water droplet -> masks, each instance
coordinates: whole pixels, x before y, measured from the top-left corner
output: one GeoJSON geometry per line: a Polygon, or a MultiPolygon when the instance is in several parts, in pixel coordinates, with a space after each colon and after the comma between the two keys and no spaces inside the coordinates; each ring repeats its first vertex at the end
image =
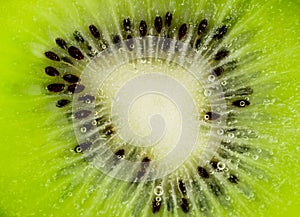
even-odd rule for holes
{"type": "Polygon", "coordinates": [[[161,196],[163,194],[163,190],[162,186],[156,186],[154,189],[154,194],[157,196],[161,196]]]}
{"type": "Polygon", "coordinates": [[[154,199],[158,202],[162,201],[161,200],[161,197],[157,197],[154,199]]]}
{"type": "Polygon", "coordinates": [[[218,135],[223,135],[224,134],[224,130],[222,129],[218,129],[217,132],[218,135]]]}
{"type": "Polygon", "coordinates": [[[86,127],[81,127],[80,130],[83,134],[84,133],[87,131],[86,127]]]}
{"type": "Polygon", "coordinates": [[[226,166],[225,163],[221,162],[218,162],[217,165],[218,170],[222,171],[223,170],[224,170],[226,166]]]}
{"type": "Polygon", "coordinates": [[[204,95],[207,96],[211,96],[212,92],[211,91],[206,89],[205,91],[204,89],[204,95]]]}
{"type": "Polygon", "coordinates": [[[209,75],[208,77],[208,81],[212,82],[215,81],[216,77],[213,75],[209,75]]]}
{"type": "Polygon", "coordinates": [[[228,133],[228,137],[230,138],[234,138],[234,133],[228,133]]]}

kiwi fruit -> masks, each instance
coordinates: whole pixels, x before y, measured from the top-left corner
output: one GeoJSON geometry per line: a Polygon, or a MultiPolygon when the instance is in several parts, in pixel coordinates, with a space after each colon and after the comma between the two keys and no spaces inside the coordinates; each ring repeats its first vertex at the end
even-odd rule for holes
{"type": "Polygon", "coordinates": [[[299,157],[300,151],[299,110],[299,34],[299,1],[252,0],[218,1],[98,1],[94,0],[78,1],[31,1],[6,1],[0,5],[3,29],[1,33],[1,80],[0,84],[1,114],[0,122],[1,130],[0,216],[277,216],[299,216],[299,157]]]}

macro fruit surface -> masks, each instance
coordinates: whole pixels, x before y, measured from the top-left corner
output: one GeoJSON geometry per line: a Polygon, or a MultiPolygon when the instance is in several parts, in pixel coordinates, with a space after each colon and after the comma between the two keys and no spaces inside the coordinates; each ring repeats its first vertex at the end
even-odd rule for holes
{"type": "MultiPolygon", "coordinates": [[[[173,1],[169,2],[151,1],[87,1],[8,1],[1,4],[0,8],[2,28],[0,37],[1,41],[0,122],[1,130],[0,136],[2,155],[0,162],[0,216],[184,216],[299,216],[299,158],[300,154],[299,111],[299,60],[300,54],[299,1],[219,1],[214,3],[203,1],[173,1]],[[151,84],[152,91],[147,98],[140,97],[132,106],[129,115],[131,129],[144,137],[152,128],[147,118],[159,113],[166,123],[166,138],[158,149],[143,146],[127,150],[118,144],[136,137],[123,136],[113,140],[109,147],[120,158],[142,162],[130,176],[120,170],[121,178],[115,174],[107,176],[107,170],[102,170],[83,144],[82,139],[86,138],[75,128],[83,122],[76,122],[76,114],[83,118],[86,113],[76,113],[82,104],[76,104],[88,89],[87,85],[96,79],[82,76],[90,72],[85,68],[91,62],[97,66],[111,66],[96,62],[105,60],[118,66],[105,81],[96,102],[109,108],[109,113],[115,111],[109,106],[120,88],[137,81],[131,78],[136,66],[136,76],[142,71],[149,75],[161,70],[160,81],[179,82],[187,91],[199,109],[196,126],[199,137],[193,151],[184,159],[176,152],[171,161],[174,168],[155,179],[147,171],[156,157],[169,151],[164,145],[174,144],[172,136],[181,130],[180,124],[186,120],[180,105],[174,106],[177,98],[170,100],[171,92],[157,96],[153,93],[160,86],[151,84]],[[77,94],[71,87],[72,83],[85,85],[86,90],[77,94]],[[60,76],[50,76],[45,71],[50,66],[58,69],[60,76]],[[122,59],[118,45],[130,54],[132,59],[122,59]],[[158,56],[136,52],[141,47],[152,50],[158,56]],[[49,88],[49,84],[63,83],[64,91],[54,91],[61,86],[49,88]],[[58,45],[57,38],[66,40],[67,50],[58,45]],[[82,81],[69,82],[72,74],[78,76],[82,81]],[[55,52],[61,60],[55,61],[53,55],[49,57],[49,51],[55,52]],[[208,150],[208,159],[197,161],[197,157],[205,155],[208,150]],[[103,47],[112,47],[113,59],[103,47]],[[222,106],[214,108],[218,95],[224,100],[217,101],[222,106]],[[209,95],[212,85],[216,95],[209,95]],[[99,41],[96,29],[100,31],[101,37],[99,41]],[[72,64],[61,58],[65,55],[72,64]],[[219,145],[227,152],[219,152],[219,145]],[[70,100],[66,106],[61,100],[70,100]],[[150,151],[136,153],[144,148],[150,151]],[[169,114],[180,115],[177,119],[169,114]],[[210,148],[210,143],[219,144],[210,148]],[[73,48],[79,48],[80,54],[73,48]],[[84,39],[81,43],[80,33],[84,39]]],[[[116,123],[116,131],[98,126],[97,132],[108,137],[126,129],[116,123]]],[[[155,76],[150,79],[146,76],[143,81],[157,81],[155,76]]],[[[84,133],[87,128],[80,127],[84,133]]]]}

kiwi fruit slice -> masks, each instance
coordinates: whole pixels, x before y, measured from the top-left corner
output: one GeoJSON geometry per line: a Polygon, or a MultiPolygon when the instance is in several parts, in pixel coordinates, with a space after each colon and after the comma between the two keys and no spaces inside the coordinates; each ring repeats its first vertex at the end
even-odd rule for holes
{"type": "Polygon", "coordinates": [[[262,1],[169,1],[63,1],[40,2],[31,0],[25,3],[10,1],[1,4],[2,44],[1,67],[1,131],[0,216],[284,216],[296,216],[299,212],[299,136],[299,32],[299,1],[262,1]]]}

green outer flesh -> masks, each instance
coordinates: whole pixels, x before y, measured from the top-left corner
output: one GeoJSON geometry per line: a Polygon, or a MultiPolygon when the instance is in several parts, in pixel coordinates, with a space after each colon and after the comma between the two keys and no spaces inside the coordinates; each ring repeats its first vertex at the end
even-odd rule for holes
{"type": "MultiPolygon", "coordinates": [[[[52,22],[48,23],[43,20],[43,13],[49,5],[60,5],[53,3],[45,3],[45,1],[15,1],[1,2],[0,15],[2,27],[1,34],[1,48],[0,115],[0,125],[1,129],[0,138],[2,155],[0,159],[0,216],[40,216],[36,213],[42,213],[48,216],[52,213],[58,216],[73,212],[68,206],[64,211],[53,210],[49,204],[38,202],[48,193],[45,185],[45,178],[43,174],[48,167],[41,163],[52,156],[44,152],[58,147],[64,147],[64,144],[74,142],[74,138],[67,139],[70,141],[53,141],[49,136],[49,132],[57,132],[57,126],[46,126],[50,116],[59,117],[55,112],[48,108],[50,100],[42,95],[39,85],[46,82],[47,78],[43,73],[43,66],[31,51],[33,43],[42,44],[41,49],[36,49],[41,57],[44,49],[54,46],[53,38],[58,35],[68,34],[74,30],[73,26],[66,23],[55,28],[52,22]],[[32,20],[36,18],[36,23],[32,20]]],[[[264,216],[298,216],[300,212],[299,190],[300,186],[300,169],[299,165],[300,147],[299,143],[300,139],[300,109],[299,105],[300,99],[299,89],[300,71],[299,63],[300,55],[300,42],[299,38],[300,32],[299,19],[300,12],[299,1],[274,1],[260,13],[255,17],[264,19],[262,26],[265,30],[258,35],[253,44],[257,43],[257,47],[264,46],[265,42],[273,45],[266,52],[272,56],[272,60],[265,65],[269,72],[268,82],[280,82],[280,88],[265,94],[276,97],[275,105],[270,107],[270,114],[279,117],[273,123],[270,134],[278,136],[278,142],[274,148],[274,154],[277,158],[277,163],[274,168],[274,172],[278,174],[278,178],[283,180],[278,191],[270,192],[276,199],[270,208],[264,210],[264,216]],[[284,120],[288,121],[284,124],[280,124],[284,120]],[[274,29],[268,32],[269,27],[274,29]]],[[[105,14],[114,6],[100,7],[109,3],[91,5],[90,10],[95,10],[105,18],[105,14]]],[[[126,9],[120,7],[119,17],[127,16],[126,9]]],[[[50,204],[57,196],[53,193],[48,195],[50,204]]],[[[63,20],[64,14],[57,14],[63,20]]],[[[249,24],[255,26],[255,19],[249,24]]],[[[169,10],[163,6],[161,10],[169,10]]],[[[249,209],[256,209],[250,205],[249,209]]],[[[65,2],[63,7],[69,3],[65,2]]],[[[267,185],[266,189],[271,190],[267,185]]],[[[147,4],[143,7],[151,6],[147,4]]]]}

